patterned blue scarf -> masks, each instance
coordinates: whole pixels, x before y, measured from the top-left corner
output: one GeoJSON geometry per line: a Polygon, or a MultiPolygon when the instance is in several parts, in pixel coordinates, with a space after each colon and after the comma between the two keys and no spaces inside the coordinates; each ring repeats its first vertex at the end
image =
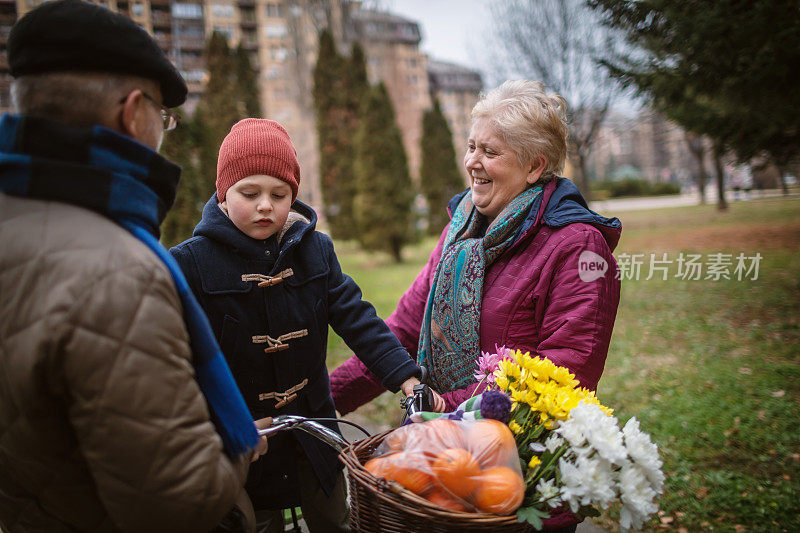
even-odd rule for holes
{"type": "Polygon", "coordinates": [[[181,169],[145,146],[103,127],[80,129],[41,119],[5,114],[0,119],[0,190],[9,195],[64,202],[90,209],[118,223],[146,245],[164,262],[173,278],[183,306],[184,319],[190,338],[196,379],[207,401],[213,421],[228,453],[234,456],[253,448],[257,441],[257,433],[251,417],[213,334],[208,319],[191,292],[179,266],[157,239],[160,234],[159,227],[174,200],[181,169]]]}
{"type": "Polygon", "coordinates": [[[430,385],[440,392],[447,392],[463,388],[474,382],[474,368],[480,353],[479,328],[485,271],[513,242],[516,231],[525,219],[533,203],[542,191],[540,185],[526,190],[509,203],[486,229],[485,235],[480,235],[487,219],[476,210],[469,193],[465,195],[454,212],[431,288],[421,329],[418,353],[418,363],[428,368],[430,385]]]}

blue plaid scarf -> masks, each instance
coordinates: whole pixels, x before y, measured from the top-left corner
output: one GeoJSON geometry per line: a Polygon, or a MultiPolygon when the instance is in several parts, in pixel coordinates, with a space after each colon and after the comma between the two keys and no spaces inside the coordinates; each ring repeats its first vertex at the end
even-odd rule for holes
{"type": "Polygon", "coordinates": [[[196,378],[209,406],[212,419],[228,454],[237,455],[255,447],[257,435],[252,419],[213,334],[207,318],[192,293],[178,264],[158,241],[160,225],[174,201],[181,169],[145,146],[103,127],[80,129],[41,119],[7,114],[0,118],[0,190],[9,195],[64,202],[90,209],[118,223],[146,245],[164,262],[173,278],[183,306],[184,319],[190,337],[196,378]]]}
{"type": "Polygon", "coordinates": [[[476,210],[469,193],[465,195],[454,212],[431,288],[421,328],[417,362],[428,368],[430,385],[441,393],[463,388],[474,382],[475,365],[480,353],[479,329],[484,277],[487,269],[514,241],[517,231],[527,216],[534,202],[542,191],[542,187],[536,186],[527,189],[510,202],[487,227],[485,217],[476,210]]]}

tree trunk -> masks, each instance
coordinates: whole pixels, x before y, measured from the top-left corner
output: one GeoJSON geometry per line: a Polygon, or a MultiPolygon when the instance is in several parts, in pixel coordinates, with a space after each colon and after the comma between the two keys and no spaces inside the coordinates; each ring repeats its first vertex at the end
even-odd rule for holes
{"type": "Polygon", "coordinates": [[[686,138],[691,154],[694,156],[697,166],[697,172],[694,176],[699,192],[701,205],[706,204],[705,192],[708,176],[704,162],[705,148],[701,137],[687,133],[686,138]]]}
{"type": "Polygon", "coordinates": [[[725,198],[725,188],[724,171],[722,161],[722,152],[720,148],[715,148],[714,153],[714,161],[716,173],[717,192],[718,202],[718,210],[722,211],[727,209],[727,202],[725,198]]]}
{"type": "Polygon", "coordinates": [[[390,251],[395,263],[402,263],[402,240],[396,237],[392,237],[390,240],[390,251]]]}

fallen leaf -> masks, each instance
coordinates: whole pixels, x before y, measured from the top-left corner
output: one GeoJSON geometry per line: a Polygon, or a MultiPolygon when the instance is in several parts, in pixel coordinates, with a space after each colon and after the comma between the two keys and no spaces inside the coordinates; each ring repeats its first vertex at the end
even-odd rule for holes
{"type": "Polygon", "coordinates": [[[705,528],[709,528],[711,525],[708,521],[704,521],[701,523],[701,527],[705,528]]]}
{"type": "Polygon", "coordinates": [[[682,527],[678,528],[678,533],[688,533],[688,529],[685,527],[682,527]]]}
{"type": "Polygon", "coordinates": [[[765,421],[766,419],[766,415],[765,410],[759,410],[757,414],[758,419],[762,421],[765,421]]]}
{"type": "Polygon", "coordinates": [[[699,499],[703,499],[707,497],[708,493],[708,489],[706,487],[702,487],[696,491],[695,496],[699,499]]]}
{"type": "Polygon", "coordinates": [[[752,370],[750,368],[746,367],[740,367],[738,370],[739,373],[742,374],[748,375],[752,374],[752,370]]]}
{"type": "Polygon", "coordinates": [[[685,514],[684,512],[677,511],[679,512],[675,512],[675,516],[678,518],[682,518],[686,515],[685,514]]]}
{"type": "Polygon", "coordinates": [[[791,481],[791,476],[787,474],[783,474],[782,476],[784,480],[789,481],[791,481]]]}
{"type": "Polygon", "coordinates": [[[796,461],[800,461],[800,454],[796,453],[789,454],[792,459],[796,461]]]}
{"type": "Polygon", "coordinates": [[[662,516],[661,519],[662,524],[669,524],[673,522],[674,518],[671,516],[662,516]]]}
{"type": "Polygon", "coordinates": [[[771,396],[777,398],[782,397],[785,395],[785,391],[783,390],[779,390],[771,392],[771,396]]]}
{"type": "Polygon", "coordinates": [[[746,531],[746,527],[740,524],[736,524],[735,526],[734,524],[734,528],[737,533],[741,533],[745,531],[746,531]]]}
{"type": "Polygon", "coordinates": [[[777,456],[778,453],[777,450],[773,449],[771,449],[766,452],[771,456],[777,456]]]}

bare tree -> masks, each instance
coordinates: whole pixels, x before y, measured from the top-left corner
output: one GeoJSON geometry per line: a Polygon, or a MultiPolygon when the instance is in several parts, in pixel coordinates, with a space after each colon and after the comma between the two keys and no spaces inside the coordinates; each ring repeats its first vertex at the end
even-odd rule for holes
{"type": "Polygon", "coordinates": [[[496,49],[502,50],[499,67],[506,77],[523,77],[543,82],[548,88],[562,95],[568,101],[570,129],[569,157],[576,173],[575,181],[585,196],[589,198],[587,161],[599,127],[610,107],[623,93],[623,87],[608,75],[607,70],[598,64],[597,60],[616,57],[618,51],[624,44],[624,38],[618,33],[601,24],[599,16],[580,0],[510,0],[494,3],[492,8],[496,49]]]}

